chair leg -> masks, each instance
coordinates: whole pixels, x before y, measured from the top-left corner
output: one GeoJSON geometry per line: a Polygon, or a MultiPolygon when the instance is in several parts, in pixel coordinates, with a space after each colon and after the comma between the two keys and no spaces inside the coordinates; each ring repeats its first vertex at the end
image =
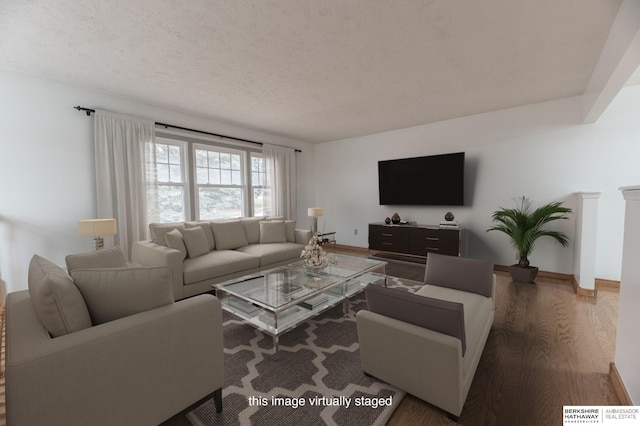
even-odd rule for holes
{"type": "Polygon", "coordinates": [[[215,404],[217,414],[222,412],[222,388],[220,388],[213,392],[214,405],[215,404]]]}

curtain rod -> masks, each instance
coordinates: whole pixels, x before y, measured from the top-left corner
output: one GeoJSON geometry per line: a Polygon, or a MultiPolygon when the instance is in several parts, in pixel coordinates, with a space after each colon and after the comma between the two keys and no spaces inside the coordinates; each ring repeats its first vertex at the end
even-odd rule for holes
{"type": "MultiPolygon", "coordinates": [[[[205,131],[203,131],[185,127],[168,124],[159,122],[155,122],[155,124],[166,128],[171,128],[193,132],[207,135],[214,136],[237,141],[255,144],[263,146],[263,143],[235,137],[223,135],[205,131]]],[[[95,109],[92,109],[79,106],[75,106],[74,109],[85,112],[88,117],[91,113],[95,113],[95,109]]],[[[295,152],[303,152],[300,150],[295,148],[295,152]]]]}

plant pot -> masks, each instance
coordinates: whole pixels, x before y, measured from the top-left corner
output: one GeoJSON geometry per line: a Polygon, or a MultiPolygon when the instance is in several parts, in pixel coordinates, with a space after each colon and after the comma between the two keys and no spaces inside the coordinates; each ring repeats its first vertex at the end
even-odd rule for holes
{"type": "Polygon", "coordinates": [[[521,267],[516,264],[509,267],[509,271],[511,275],[513,281],[523,282],[530,283],[534,282],[538,272],[538,268],[529,266],[530,267],[521,267]]]}

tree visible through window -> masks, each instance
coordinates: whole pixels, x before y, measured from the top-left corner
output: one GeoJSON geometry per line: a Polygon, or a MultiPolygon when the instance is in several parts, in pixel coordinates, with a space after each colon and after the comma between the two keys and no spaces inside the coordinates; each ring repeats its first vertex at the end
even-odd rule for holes
{"type": "Polygon", "coordinates": [[[187,183],[184,164],[184,154],[185,144],[179,142],[167,141],[158,138],[157,143],[147,145],[147,173],[155,173],[155,176],[148,176],[150,181],[157,180],[157,187],[158,211],[152,213],[152,220],[162,222],[185,221],[187,216],[187,183]],[[155,145],[155,153],[151,151],[155,145]],[[155,167],[152,163],[155,158],[155,167]]]}
{"type": "Polygon", "coordinates": [[[245,187],[243,176],[243,164],[244,152],[211,147],[198,146],[194,151],[196,171],[196,194],[198,205],[198,219],[233,218],[243,216],[244,212],[245,187]]]}
{"type": "Polygon", "coordinates": [[[147,144],[145,153],[148,185],[148,215],[150,222],[179,222],[193,220],[203,220],[233,218],[245,216],[271,216],[271,189],[268,184],[266,169],[261,153],[210,145],[200,144],[165,138],[156,138],[156,144],[147,144]]]}
{"type": "Polygon", "coordinates": [[[251,154],[251,181],[253,201],[254,216],[267,216],[272,214],[271,209],[271,193],[270,189],[267,185],[267,177],[263,157],[259,154],[251,154]]]}

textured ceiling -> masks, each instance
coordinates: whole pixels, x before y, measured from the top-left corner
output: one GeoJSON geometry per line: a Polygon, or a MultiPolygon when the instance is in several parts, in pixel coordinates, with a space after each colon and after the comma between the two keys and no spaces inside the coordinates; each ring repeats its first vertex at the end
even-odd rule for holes
{"type": "Polygon", "coordinates": [[[1,0],[0,5],[0,69],[85,87],[177,110],[312,142],[329,141],[418,125],[478,113],[583,94],[622,0],[393,0],[204,0],[176,1],[139,0],[87,1],[67,0],[1,0]]]}

